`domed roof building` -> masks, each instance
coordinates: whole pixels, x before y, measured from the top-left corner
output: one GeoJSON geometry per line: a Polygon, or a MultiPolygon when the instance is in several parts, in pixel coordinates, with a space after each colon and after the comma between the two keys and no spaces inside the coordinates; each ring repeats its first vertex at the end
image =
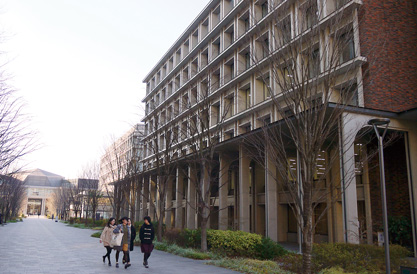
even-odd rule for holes
{"type": "Polygon", "coordinates": [[[52,198],[54,192],[65,182],[64,177],[50,172],[39,169],[35,169],[33,170],[25,171],[18,174],[17,178],[23,182],[27,189],[27,198],[22,208],[22,213],[28,215],[35,215],[39,214],[43,215],[47,215],[55,211],[50,207],[53,207],[52,198]]]}

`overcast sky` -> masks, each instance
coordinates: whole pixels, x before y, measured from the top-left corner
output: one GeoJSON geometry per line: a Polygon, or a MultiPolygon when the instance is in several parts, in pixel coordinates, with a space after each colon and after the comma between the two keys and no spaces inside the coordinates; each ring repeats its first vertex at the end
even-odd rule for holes
{"type": "Polygon", "coordinates": [[[32,116],[31,127],[38,132],[40,149],[26,158],[29,168],[38,168],[70,178],[76,178],[81,172],[82,166],[99,158],[112,136],[119,137],[133,125],[141,120],[143,113],[142,99],[145,93],[145,86],[142,82],[144,77],[209,2],[209,0],[111,0],[0,0],[0,28],[7,37],[7,41],[0,44],[0,52],[7,52],[7,58],[12,61],[6,66],[7,72],[13,75],[12,84],[26,103],[25,112],[32,116]]]}

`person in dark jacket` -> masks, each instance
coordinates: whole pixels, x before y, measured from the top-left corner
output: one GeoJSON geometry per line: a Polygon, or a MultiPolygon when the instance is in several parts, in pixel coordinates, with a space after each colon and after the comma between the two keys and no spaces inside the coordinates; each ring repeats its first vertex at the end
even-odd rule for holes
{"type": "Polygon", "coordinates": [[[145,216],[147,217],[144,217],[144,223],[141,227],[140,230],[140,234],[139,234],[141,242],[141,252],[144,253],[144,258],[143,265],[147,268],[149,267],[148,262],[148,258],[149,258],[154,247],[153,243],[152,242],[154,239],[154,228],[151,222],[151,218],[149,216],[145,216]]]}
{"type": "Polygon", "coordinates": [[[136,237],[136,230],[133,224],[132,223],[130,218],[128,218],[128,227],[130,227],[131,231],[130,247],[130,251],[133,251],[134,247],[134,241],[136,237]]]}

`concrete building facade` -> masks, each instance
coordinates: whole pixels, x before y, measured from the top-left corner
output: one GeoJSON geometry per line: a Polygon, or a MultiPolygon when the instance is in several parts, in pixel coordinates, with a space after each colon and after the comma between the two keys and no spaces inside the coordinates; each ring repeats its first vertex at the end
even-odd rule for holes
{"type": "MultiPolygon", "coordinates": [[[[273,68],[259,65],[262,60],[285,48],[286,44],[279,44],[274,37],[287,36],[289,43],[309,36],[308,28],[321,27],[317,45],[318,52],[326,52],[326,42],[335,38],[329,31],[329,22],[340,24],[340,30],[351,30],[340,59],[340,69],[336,72],[334,89],[342,91],[345,82],[355,83],[354,102],[346,102],[345,114],[339,130],[339,138],[331,148],[322,152],[320,165],[328,171],[323,183],[325,188],[329,185],[339,185],[345,189],[340,199],[317,201],[314,216],[318,217],[328,208],[315,228],[315,242],[329,242],[374,243],[381,228],[381,205],[377,156],[362,157],[363,153],[368,155],[376,145],[370,133],[363,134],[369,120],[375,118],[390,118],[389,133],[398,135],[391,147],[385,149],[385,162],[387,181],[387,199],[389,216],[407,219],[412,228],[408,234],[416,250],[417,174],[417,32],[417,4],[413,1],[329,0],[306,1],[298,0],[252,0],[246,1],[212,0],[171,47],[144,79],[146,86],[144,128],[144,159],[145,173],[142,192],[145,196],[141,203],[141,216],[156,213],[147,200],[157,198],[158,175],[152,168],[156,159],[152,148],[156,142],[164,143],[167,127],[172,132],[180,132],[183,126],[191,122],[188,114],[205,115],[198,112],[201,95],[209,89],[211,104],[209,114],[210,128],[222,123],[217,156],[219,164],[219,191],[213,196],[218,212],[211,217],[210,228],[235,229],[262,234],[280,242],[299,242],[298,224],[290,206],[292,202],[286,190],[273,182],[271,173],[254,161],[242,148],[241,141],[244,135],[267,125],[277,123],[284,120],[265,93],[265,81],[275,93],[281,92],[272,80],[273,68]],[[227,106],[228,112],[224,119],[217,119],[227,106]],[[337,155],[338,161],[328,162],[329,155],[337,155]],[[347,15],[339,20],[334,20],[341,11],[347,15]],[[277,20],[288,21],[284,30],[277,20]],[[384,32],[384,44],[379,40],[384,32]],[[264,76],[260,79],[260,70],[264,76]]],[[[194,206],[196,192],[188,174],[192,174],[192,168],[183,160],[194,151],[186,142],[187,134],[178,141],[178,168],[167,194],[165,220],[167,227],[196,228],[200,223],[194,206]]],[[[288,160],[288,169],[296,167],[297,155],[292,155],[288,160]]],[[[324,74],[325,63],[318,63],[317,74],[324,74]]],[[[173,149],[161,145],[160,149],[173,149]]]]}
{"type": "MultiPolygon", "coordinates": [[[[143,170],[141,159],[143,158],[143,145],[142,140],[144,133],[144,124],[138,124],[133,127],[121,137],[116,140],[107,148],[105,153],[100,160],[99,187],[102,191],[107,202],[103,202],[101,207],[103,212],[103,216],[115,216],[114,207],[112,212],[108,212],[113,206],[115,202],[108,199],[114,199],[115,194],[113,185],[132,177],[138,176],[143,170]]],[[[130,208],[124,196],[124,201],[120,206],[123,214],[128,215],[130,208]]]]}
{"type": "Polygon", "coordinates": [[[26,215],[51,215],[56,212],[52,201],[53,195],[57,189],[59,189],[64,181],[64,177],[40,169],[30,170],[31,171],[22,172],[18,174],[18,178],[23,181],[25,186],[27,190],[27,194],[24,203],[22,207],[22,213],[26,215]]]}

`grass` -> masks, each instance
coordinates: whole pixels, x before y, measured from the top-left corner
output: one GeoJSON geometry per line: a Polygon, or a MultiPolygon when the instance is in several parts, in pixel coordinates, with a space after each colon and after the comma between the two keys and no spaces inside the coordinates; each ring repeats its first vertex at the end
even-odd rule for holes
{"type": "Polygon", "coordinates": [[[175,244],[168,244],[164,242],[155,242],[154,245],[155,245],[155,249],[163,251],[177,255],[183,257],[199,260],[203,260],[218,259],[219,255],[209,252],[205,253],[195,249],[189,248],[182,248],[175,244]]]}
{"type": "Polygon", "coordinates": [[[101,234],[101,232],[96,232],[92,234],[91,237],[98,238],[100,238],[101,234]]]}
{"type": "Polygon", "coordinates": [[[213,260],[206,263],[212,265],[213,265],[225,268],[244,273],[253,274],[288,274],[293,273],[288,271],[282,270],[276,262],[270,261],[265,261],[253,259],[243,258],[221,258],[223,259],[213,260]]]}
{"type": "Polygon", "coordinates": [[[212,252],[202,252],[196,249],[179,247],[178,245],[174,244],[168,244],[164,242],[155,242],[155,249],[167,252],[176,255],[188,258],[199,260],[207,260],[207,264],[213,265],[245,273],[252,274],[269,274],[292,273],[287,271],[282,270],[276,262],[270,261],[266,261],[243,258],[225,258],[224,255],[212,252]]]}

